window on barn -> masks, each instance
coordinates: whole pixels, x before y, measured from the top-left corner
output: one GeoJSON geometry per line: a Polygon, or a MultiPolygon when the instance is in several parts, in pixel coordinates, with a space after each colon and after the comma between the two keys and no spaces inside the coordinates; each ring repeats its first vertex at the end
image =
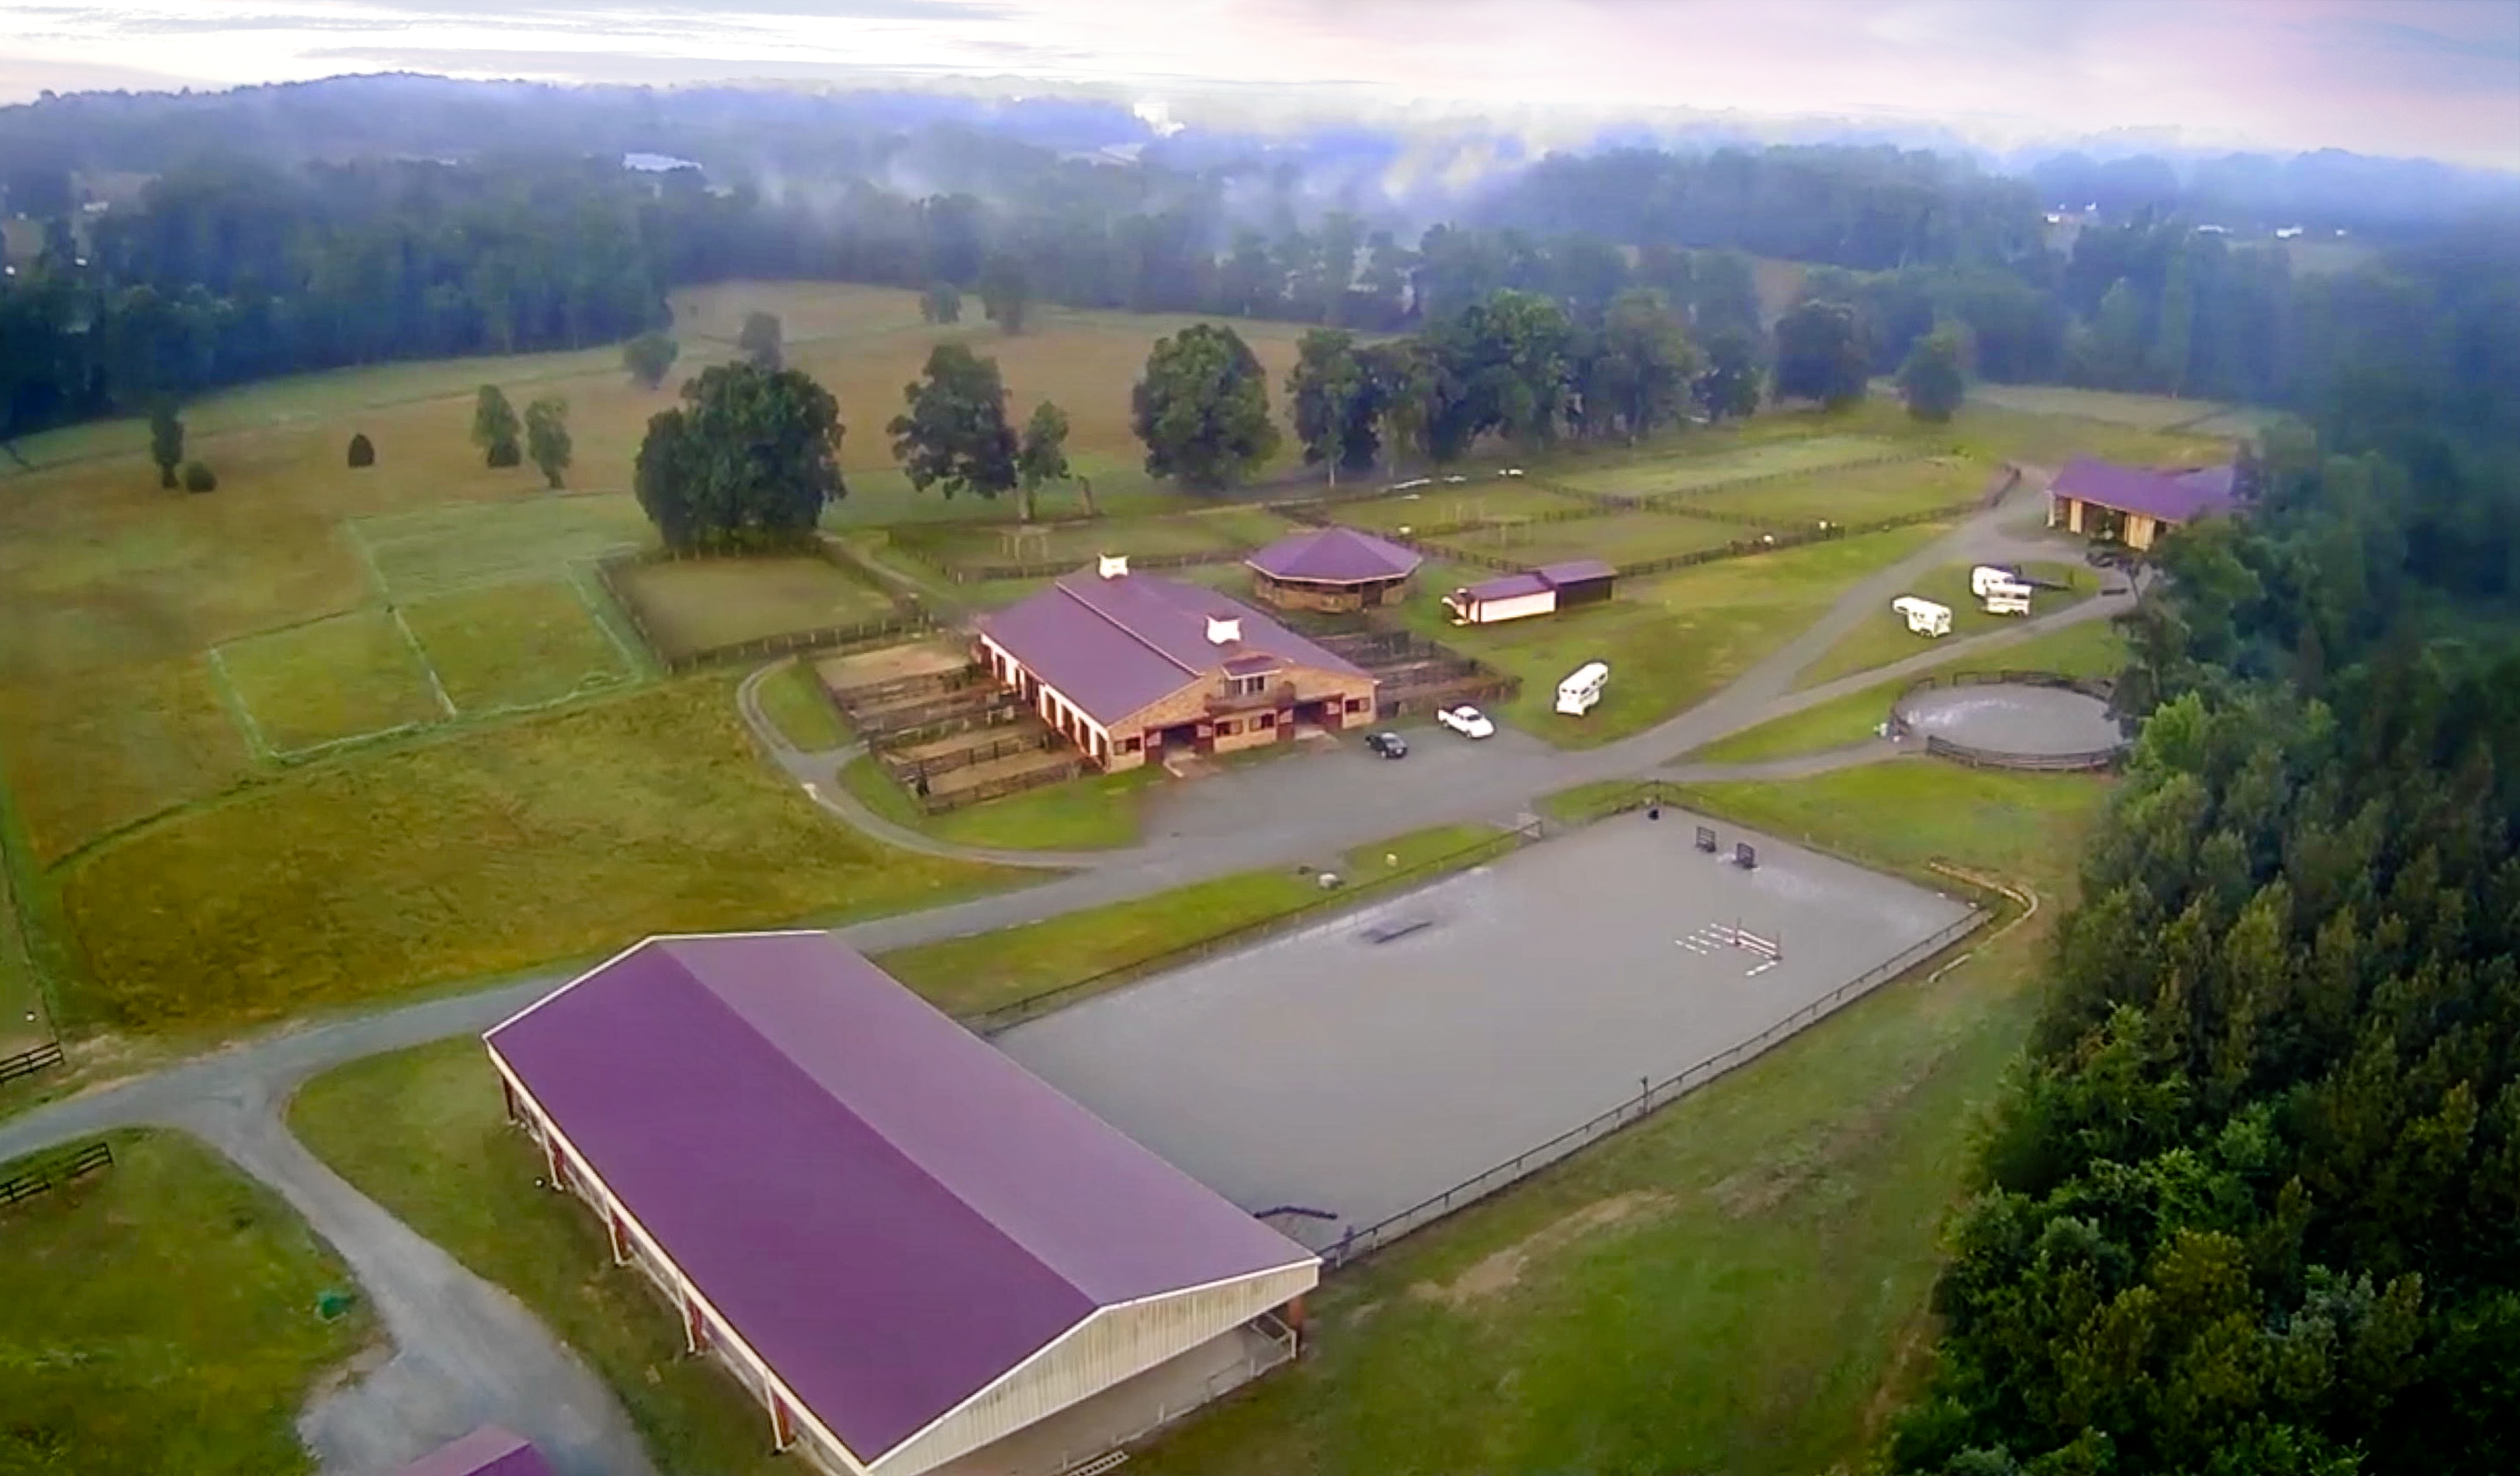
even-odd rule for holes
{"type": "Polygon", "coordinates": [[[1346,711],[1352,713],[1359,713],[1365,711],[1367,704],[1364,698],[1349,698],[1346,702],[1346,711]]]}
{"type": "Polygon", "coordinates": [[[1276,715],[1272,713],[1264,713],[1257,716],[1257,727],[1261,729],[1273,729],[1276,725],[1276,715]]]}
{"type": "Polygon", "coordinates": [[[1267,674],[1246,676],[1234,676],[1227,679],[1228,694],[1238,696],[1258,694],[1266,689],[1269,679],[1267,674]]]}
{"type": "Polygon", "coordinates": [[[1237,734],[1239,730],[1238,723],[1230,720],[1219,722],[1216,726],[1215,731],[1218,736],[1231,736],[1237,734]]]}
{"type": "Polygon", "coordinates": [[[1121,739],[1119,751],[1124,752],[1135,752],[1140,750],[1142,743],[1141,737],[1129,737],[1121,739]]]}

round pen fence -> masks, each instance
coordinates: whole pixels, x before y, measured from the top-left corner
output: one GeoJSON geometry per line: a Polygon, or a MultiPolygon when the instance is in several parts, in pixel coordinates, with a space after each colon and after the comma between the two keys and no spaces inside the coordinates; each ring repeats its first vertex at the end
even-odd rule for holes
{"type": "MultiPolygon", "coordinates": [[[[2122,734],[2104,742],[2075,741],[1972,740],[1932,730],[1935,721],[1924,712],[1937,694],[1948,694],[1959,689],[2007,687],[2038,693],[2069,693],[2092,700],[2104,715],[2113,693],[2111,682],[2043,671],[1996,670],[1928,675],[1910,683],[1893,701],[1889,720],[1893,734],[1904,740],[1922,738],[1926,753],[1970,766],[2035,772],[2092,772],[2115,768],[2128,744],[2122,734]]],[[[2078,722],[2076,730],[2094,725],[2078,722]]]]}

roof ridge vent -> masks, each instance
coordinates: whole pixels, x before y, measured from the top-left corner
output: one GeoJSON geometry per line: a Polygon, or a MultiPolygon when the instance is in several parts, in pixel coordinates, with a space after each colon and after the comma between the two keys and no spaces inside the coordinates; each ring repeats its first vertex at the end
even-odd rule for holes
{"type": "Polygon", "coordinates": [[[1127,556],[1105,554],[1099,557],[1098,570],[1100,577],[1107,580],[1126,577],[1129,572],[1127,556]]]}

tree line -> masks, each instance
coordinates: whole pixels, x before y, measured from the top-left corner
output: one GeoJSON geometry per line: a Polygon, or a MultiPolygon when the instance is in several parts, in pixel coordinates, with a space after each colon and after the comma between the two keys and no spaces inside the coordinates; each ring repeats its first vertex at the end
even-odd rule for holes
{"type": "Polygon", "coordinates": [[[2505,256],[2467,252],[2407,259],[2360,290],[2400,297],[2390,345],[2348,338],[2302,372],[2336,387],[2310,425],[2272,433],[2242,462],[2246,515],[2176,533],[2158,552],[2164,576],[2128,623],[2135,654],[2119,696],[2143,723],[2124,783],[2083,862],[2079,904],[2060,923],[2042,1018],[1984,1136],[1979,1189],[1952,1229],[1955,1255],[1935,1293],[1943,1330],[1929,1386],[1889,1442],[1895,1471],[1945,1476],[2080,1476],[2182,1471],[2228,1476],[2331,1476],[2414,1470],[2479,1476],[2520,1467],[2520,418],[2476,373],[2520,361],[2520,273],[2505,256]]]}

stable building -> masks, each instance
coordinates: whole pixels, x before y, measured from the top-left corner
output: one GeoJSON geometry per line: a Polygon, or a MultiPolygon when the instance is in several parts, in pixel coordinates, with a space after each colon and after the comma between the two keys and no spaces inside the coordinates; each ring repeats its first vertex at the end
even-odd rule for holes
{"type": "Polygon", "coordinates": [[[689,1351],[716,1356],[764,1406],[768,1441],[832,1476],[1051,1472],[1074,1462],[1076,1431],[1102,1431],[1103,1449],[1293,1356],[1302,1296],[1319,1281],[1320,1259],[1107,1126],[823,931],[651,938],[575,980],[484,1035],[512,1117],[540,1144],[552,1184],[585,1198],[605,1225],[615,1263],[640,1270],[677,1311],[689,1351]]]}
{"type": "Polygon", "coordinates": [[[1376,683],[1369,673],[1247,605],[1198,585],[1129,572],[1126,558],[1104,557],[1095,568],[1064,576],[1050,588],[979,620],[978,660],[998,683],[1020,693],[1044,720],[1105,771],[1137,767],[1166,752],[1222,753],[1294,739],[1300,728],[1333,731],[1372,721],[1376,683]]]}
{"type": "Polygon", "coordinates": [[[1340,613],[1396,604],[1404,601],[1422,557],[1411,550],[1351,528],[1332,526],[1299,532],[1254,553],[1244,562],[1253,571],[1255,597],[1276,607],[1340,613]]]}
{"type": "Polygon", "coordinates": [[[1598,559],[1556,562],[1455,591],[1444,599],[1455,624],[1484,624],[1535,616],[1612,599],[1616,569],[1598,559]]]}
{"type": "Polygon", "coordinates": [[[2232,465],[2162,470],[2132,468],[2090,457],[2078,457],[2069,462],[2050,485],[2048,524],[2104,542],[2119,542],[2136,551],[2149,550],[2164,532],[2204,517],[2228,514],[2238,504],[2232,465]]]}

